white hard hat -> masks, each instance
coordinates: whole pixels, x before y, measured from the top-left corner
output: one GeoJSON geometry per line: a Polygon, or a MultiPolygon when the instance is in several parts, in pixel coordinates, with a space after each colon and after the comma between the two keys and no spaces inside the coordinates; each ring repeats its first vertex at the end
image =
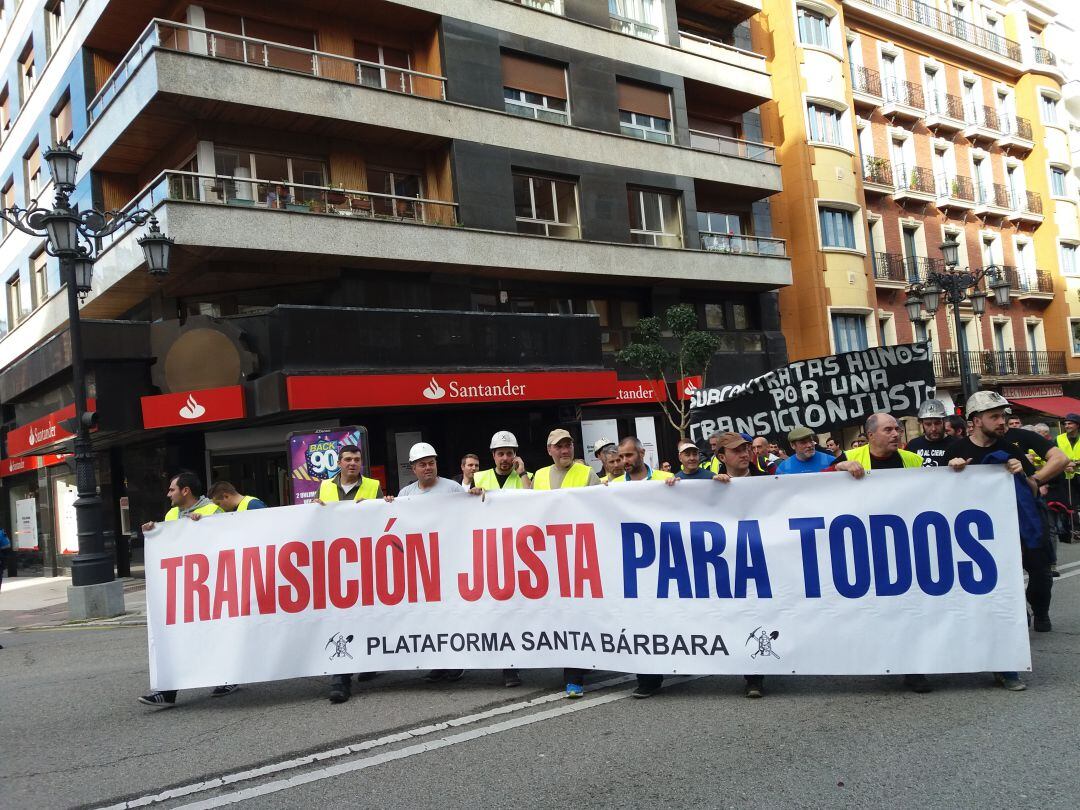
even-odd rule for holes
{"type": "Polygon", "coordinates": [[[947,415],[945,406],[940,400],[934,399],[927,399],[920,406],[917,417],[919,419],[944,419],[947,415]]]}
{"type": "Polygon", "coordinates": [[[424,442],[415,443],[410,449],[409,454],[409,464],[424,458],[431,457],[437,457],[437,453],[431,444],[424,442]]]}
{"type": "Polygon", "coordinates": [[[513,433],[504,430],[495,433],[492,437],[489,449],[494,450],[500,448],[510,448],[517,449],[519,445],[513,433]]]}
{"type": "Polygon", "coordinates": [[[967,416],[969,417],[975,414],[1000,408],[1008,408],[1009,402],[1000,393],[993,391],[978,391],[970,396],[967,401],[965,411],[967,416]]]}

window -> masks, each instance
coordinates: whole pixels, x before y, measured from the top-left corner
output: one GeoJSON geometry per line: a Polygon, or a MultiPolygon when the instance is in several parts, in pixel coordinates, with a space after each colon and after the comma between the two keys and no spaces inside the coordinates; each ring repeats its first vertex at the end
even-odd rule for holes
{"type": "Polygon", "coordinates": [[[393,68],[411,69],[411,57],[408,52],[374,43],[357,42],[355,46],[356,58],[372,64],[358,65],[358,77],[359,83],[366,86],[412,94],[412,75],[393,68]]]}
{"type": "Polygon", "coordinates": [[[24,103],[36,85],[37,77],[34,63],[33,40],[31,39],[24,49],[23,54],[19,59],[19,71],[21,98],[22,102],[24,103]]]}
{"type": "Polygon", "coordinates": [[[48,298],[48,267],[47,269],[48,256],[43,248],[41,251],[31,258],[31,278],[33,282],[35,304],[39,305],[48,298]]]}
{"type": "Polygon", "coordinates": [[[514,174],[513,178],[516,216],[518,233],[522,233],[578,239],[580,234],[576,196],[576,186],[574,182],[524,174],[514,174]]]}
{"type": "Polygon", "coordinates": [[[548,62],[505,53],[502,56],[502,65],[505,107],[507,112],[517,115],[557,123],[569,123],[565,67],[548,62]]]}
{"type": "MultiPolygon", "coordinates": [[[[232,182],[223,181],[218,192],[226,203],[247,205],[258,203],[268,207],[283,208],[290,204],[305,204],[317,198],[322,201],[322,194],[313,189],[291,187],[283,184],[296,183],[308,186],[325,186],[327,175],[325,162],[317,159],[277,154],[261,153],[232,149],[216,149],[215,154],[215,174],[237,178],[232,182]]],[[[372,171],[368,171],[369,190],[380,191],[371,184],[372,171]]]]}
{"type": "Polygon", "coordinates": [[[46,39],[47,51],[50,57],[64,35],[68,23],[66,9],[66,0],[53,0],[45,6],[46,23],[46,39]]]}
{"type": "Polygon", "coordinates": [[[854,213],[848,210],[819,207],[822,247],[856,249],[854,225],[854,213]]]}
{"type": "MultiPolygon", "coordinates": [[[[6,209],[15,206],[15,201],[13,177],[9,177],[3,187],[2,192],[2,200],[0,200],[0,206],[6,209]]],[[[0,220],[0,225],[2,225],[2,235],[6,236],[12,228],[6,220],[0,220]]]]}
{"type": "Polygon", "coordinates": [[[1080,265],[1077,264],[1077,256],[1078,246],[1074,244],[1063,243],[1059,245],[1060,259],[1060,268],[1063,275],[1076,276],[1080,270],[1080,265]]]}
{"type": "Polygon", "coordinates": [[[1067,174],[1066,170],[1056,167],[1051,167],[1050,171],[1051,189],[1052,196],[1063,197],[1067,195],[1067,174]]]}
{"type": "Polygon", "coordinates": [[[1002,353],[1008,350],[1008,333],[1009,321],[993,321],[993,347],[996,352],[1002,353]]]}
{"type": "Polygon", "coordinates": [[[726,330],[726,321],[723,304],[704,304],[705,325],[706,329],[713,330],[726,330]]]}
{"type": "Polygon", "coordinates": [[[29,307],[25,307],[24,295],[20,275],[16,275],[8,281],[7,288],[7,298],[9,318],[9,323],[13,326],[21,322],[29,311],[29,307]]]}
{"type": "Polygon", "coordinates": [[[1071,320],[1070,322],[1072,345],[1072,354],[1075,356],[1080,354],[1080,321],[1076,320],[1071,320]]]}
{"type": "Polygon", "coordinates": [[[41,159],[39,146],[36,141],[24,157],[25,199],[28,206],[31,201],[37,199],[42,189],[43,181],[41,174],[41,159]]]}
{"type": "Polygon", "coordinates": [[[11,125],[10,106],[8,87],[5,85],[0,92],[0,140],[6,137],[11,125]]]}
{"type": "Polygon", "coordinates": [[[799,43],[826,48],[831,48],[829,32],[830,19],[823,14],[799,6],[797,10],[799,43]]]}
{"type": "Polygon", "coordinates": [[[628,192],[628,200],[631,241],[638,244],[675,248],[682,248],[682,232],[678,198],[677,194],[669,192],[662,192],[630,188],[628,192]]]}
{"type": "Polygon", "coordinates": [[[367,172],[367,189],[371,191],[400,199],[372,198],[373,212],[378,215],[408,219],[422,219],[422,211],[417,203],[409,200],[422,197],[422,178],[417,174],[411,172],[385,169],[369,168],[367,172]]]}
{"type": "Polygon", "coordinates": [[[617,82],[617,94],[620,122],[620,131],[625,135],[662,143],[673,143],[673,134],[671,124],[670,96],[667,90],[621,81],[617,82]]]}
{"type": "Polygon", "coordinates": [[[814,103],[808,103],[808,115],[810,140],[837,145],[845,145],[846,140],[843,136],[842,121],[842,114],[833,108],[814,103]]]}
{"type": "Polygon", "coordinates": [[[1056,125],[1058,121],[1057,111],[1058,103],[1057,99],[1044,94],[1040,94],[1040,112],[1043,123],[1048,124],[1056,125]]]}
{"type": "Polygon", "coordinates": [[[60,144],[71,140],[73,132],[71,106],[69,94],[65,94],[63,99],[52,114],[52,131],[54,143],[60,144]]]}
{"type": "MultiPolygon", "coordinates": [[[[215,36],[210,39],[210,54],[215,57],[246,62],[310,74],[316,67],[317,61],[312,59],[312,54],[302,51],[285,49],[253,42],[246,42],[236,37],[215,36]]],[[[216,11],[208,8],[204,11],[205,28],[308,50],[318,47],[314,31],[289,27],[275,23],[216,11]]]]}
{"type": "Polygon", "coordinates": [[[630,35],[659,41],[663,34],[663,7],[662,0],[608,0],[611,29],[630,35]]]}
{"type": "Polygon", "coordinates": [[[929,336],[926,322],[921,319],[913,322],[913,329],[914,337],[916,342],[926,342],[929,338],[929,336]]]}
{"type": "Polygon", "coordinates": [[[860,315],[833,314],[832,319],[835,347],[835,353],[863,350],[868,348],[866,322],[865,317],[860,315]]]}

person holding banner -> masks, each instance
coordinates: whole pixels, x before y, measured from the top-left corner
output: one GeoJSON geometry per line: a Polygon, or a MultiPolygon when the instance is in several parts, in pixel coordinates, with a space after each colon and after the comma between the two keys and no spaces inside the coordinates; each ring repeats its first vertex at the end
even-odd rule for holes
{"type": "MultiPolygon", "coordinates": [[[[185,518],[197,521],[203,517],[222,513],[222,509],[202,493],[202,482],[194,472],[182,471],[171,478],[167,493],[171,506],[164,518],[165,523],[185,518]]],[[[138,698],[139,703],[160,708],[168,708],[175,705],[178,690],[153,691],[138,698]]],[[[238,684],[216,686],[210,693],[213,698],[228,695],[239,689],[238,684]]],[[[152,531],[158,525],[152,521],[142,524],[143,533],[152,531]]]]}
{"type": "Polygon", "coordinates": [[[551,466],[541,468],[533,474],[533,489],[544,490],[600,485],[600,479],[592,468],[574,460],[574,442],[569,432],[564,429],[555,429],[550,432],[547,438],[547,451],[553,462],[551,466]]]}
{"type": "Polygon", "coordinates": [[[648,480],[665,480],[674,478],[673,473],[652,469],[645,461],[645,454],[644,447],[636,437],[625,437],[620,441],[618,449],[620,463],[625,471],[623,475],[615,477],[611,480],[611,483],[648,480]]]}
{"type": "Polygon", "coordinates": [[[217,481],[209,488],[208,495],[213,502],[224,512],[242,512],[250,510],[268,508],[264,501],[253,496],[241,495],[232,483],[227,481],[217,481]]]}
{"type": "Polygon", "coordinates": [[[864,429],[867,440],[867,444],[845,451],[828,471],[841,471],[848,472],[856,479],[861,479],[870,469],[893,469],[923,467],[923,458],[917,454],[900,449],[900,429],[898,421],[888,413],[876,413],[867,418],[864,429]]]}
{"type": "MultiPolygon", "coordinates": [[[[672,481],[676,479],[681,480],[692,479],[709,480],[714,478],[716,474],[702,464],[699,450],[695,443],[683,438],[678,444],[678,454],[681,468],[672,481]]],[[[719,460],[716,465],[719,466],[719,460]]]]}
{"type": "Polygon", "coordinates": [[[320,504],[346,500],[360,501],[376,499],[382,497],[381,487],[378,480],[364,477],[361,473],[362,463],[362,451],[357,445],[343,445],[338,452],[339,473],[321,482],[315,503],[320,504]]]}
{"type": "Polygon", "coordinates": [[[797,426],[788,433],[788,441],[794,451],[793,455],[784,460],[777,465],[776,474],[781,475],[806,473],[823,471],[835,463],[835,457],[818,449],[817,436],[813,431],[804,426],[797,426]]]}
{"type": "Polygon", "coordinates": [[[778,458],[774,456],[770,453],[770,442],[765,436],[756,436],[751,443],[751,450],[752,462],[760,472],[768,474],[775,474],[778,458]]]}

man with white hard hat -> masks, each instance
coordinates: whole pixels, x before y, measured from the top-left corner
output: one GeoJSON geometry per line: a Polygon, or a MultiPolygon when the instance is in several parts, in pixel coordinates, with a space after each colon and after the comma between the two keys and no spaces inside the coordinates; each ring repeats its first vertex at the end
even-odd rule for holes
{"type": "Polygon", "coordinates": [[[609,483],[615,475],[623,474],[623,469],[618,457],[617,444],[612,440],[605,437],[596,441],[593,446],[594,456],[601,462],[603,475],[599,476],[601,483],[609,483]]]}
{"type": "Polygon", "coordinates": [[[923,434],[908,443],[906,449],[922,457],[924,467],[943,466],[945,453],[955,439],[945,435],[945,420],[948,415],[943,403],[936,399],[927,399],[920,406],[916,416],[923,434]]]}
{"type": "Polygon", "coordinates": [[[532,489],[532,481],[525,472],[524,462],[518,455],[518,441],[513,433],[503,430],[494,434],[489,445],[495,466],[491,469],[480,471],[474,474],[471,492],[478,495],[482,492],[503,489],[532,489]]]}
{"type": "Polygon", "coordinates": [[[461,487],[454,480],[438,477],[437,460],[437,453],[431,444],[424,442],[418,442],[411,447],[409,453],[409,464],[417,480],[403,488],[399,492],[398,497],[402,497],[416,495],[462,493],[461,487]]]}

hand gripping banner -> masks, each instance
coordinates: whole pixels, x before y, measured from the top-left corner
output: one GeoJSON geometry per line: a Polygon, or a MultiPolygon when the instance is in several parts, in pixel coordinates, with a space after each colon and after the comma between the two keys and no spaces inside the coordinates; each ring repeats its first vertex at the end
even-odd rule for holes
{"type": "Polygon", "coordinates": [[[1031,669],[1013,482],[1002,467],[979,467],[959,473],[946,469],[874,471],[859,481],[841,473],[714,481],[646,482],[571,490],[490,492],[484,500],[467,494],[286,507],[163,523],[147,535],[146,564],[151,682],[155,689],[172,689],[352,672],[440,668],[575,667],[644,673],[811,674],[929,673],[1031,669]]]}

